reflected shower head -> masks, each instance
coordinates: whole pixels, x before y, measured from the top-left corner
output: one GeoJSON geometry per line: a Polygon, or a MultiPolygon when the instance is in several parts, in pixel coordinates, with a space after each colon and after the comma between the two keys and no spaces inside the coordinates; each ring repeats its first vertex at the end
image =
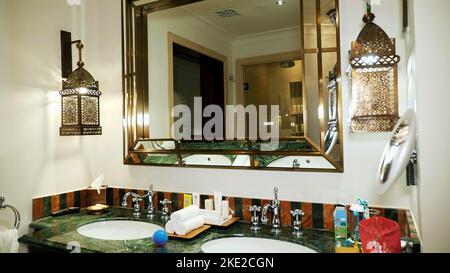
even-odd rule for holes
{"type": "Polygon", "coordinates": [[[293,60],[287,60],[289,61],[284,61],[280,62],[280,67],[285,69],[295,67],[296,64],[295,63],[293,60]]]}

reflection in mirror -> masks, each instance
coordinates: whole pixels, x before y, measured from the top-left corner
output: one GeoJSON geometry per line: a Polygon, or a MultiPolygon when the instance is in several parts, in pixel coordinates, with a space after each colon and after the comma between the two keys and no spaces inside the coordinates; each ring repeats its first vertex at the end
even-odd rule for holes
{"type": "Polygon", "coordinates": [[[289,168],[298,169],[302,168],[303,169],[325,169],[334,170],[335,168],[331,163],[324,158],[320,156],[255,156],[255,161],[259,168],[289,168]]]}
{"type": "Polygon", "coordinates": [[[152,165],[171,166],[175,166],[179,165],[178,155],[176,154],[164,154],[142,153],[133,153],[132,155],[128,157],[126,162],[127,164],[136,165],[152,165]]]}
{"type": "Polygon", "coordinates": [[[191,165],[192,166],[216,166],[239,167],[251,167],[250,161],[250,157],[247,155],[231,155],[227,154],[221,155],[208,155],[202,154],[192,155],[182,154],[182,164],[187,166],[191,165]]]}
{"type": "Polygon", "coordinates": [[[287,0],[280,6],[273,0],[190,0],[184,1],[167,1],[135,2],[142,4],[145,27],[138,28],[148,35],[148,43],[141,48],[146,51],[148,69],[140,70],[145,76],[144,90],[148,92],[142,108],[149,110],[141,116],[148,121],[148,132],[138,136],[133,148],[142,154],[149,152],[142,161],[157,165],[159,161],[181,166],[220,166],[301,170],[308,169],[341,170],[343,149],[340,134],[340,80],[337,0],[287,0]],[[174,153],[174,158],[165,156],[161,159],[150,153],[162,153],[174,153]],[[221,111],[216,111],[209,106],[217,106],[221,111]],[[209,131],[214,136],[210,142],[209,131]]]}
{"type": "MultiPolygon", "coordinates": [[[[295,152],[299,153],[312,152],[318,152],[318,149],[317,149],[313,146],[307,140],[303,139],[294,139],[286,140],[282,139],[276,144],[271,144],[276,146],[277,147],[273,147],[274,152],[295,152]]],[[[270,145],[270,143],[266,141],[255,141],[257,142],[252,142],[252,150],[255,151],[262,151],[264,150],[262,145],[270,145]]]]}
{"type": "Polygon", "coordinates": [[[175,141],[171,140],[141,140],[140,142],[139,140],[135,146],[135,150],[142,150],[154,152],[155,151],[171,151],[175,150],[176,146],[175,141]]]}
{"type": "Polygon", "coordinates": [[[188,151],[186,150],[193,151],[209,150],[224,151],[248,151],[248,141],[180,141],[179,146],[181,151],[188,151]]]}
{"type": "MultiPolygon", "coordinates": [[[[244,103],[245,107],[254,105],[258,108],[265,105],[279,105],[279,136],[282,138],[304,136],[302,77],[302,64],[301,60],[295,59],[295,55],[300,55],[297,53],[291,57],[285,56],[288,59],[274,62],[264,63],[263,57],[259,58],[261,63],[245,66],[243,68],[244,103]]],[[[267,126],[267,124],[258,124],[258,126],[267,126]]]]}
{"type": "MultiPolygon", "coordinates": [[[[217,105],[225,111],[225,105],[241,105],[268,106],[266,125],[262,121],[260,125],[270,132],[273,125],[272,119],[281,120],[279,124],[280,137],[303,136],[304,126],[302,111],[302,79],[300,15],[300,1],[290,1],[282,6],[278,6],[271,0],[248,0],[244,1],[230,0],[207,0],[148,14],[149,93],[150,138],[173,138],[172,125],[183,116],[171,117],[173,106],[184,105],[191,109],[191,125],[189,129],[191,138],[198,140],[204,138],[202,130],[210,118],[203,118],[202,113],[208,105],[217,105]],[[279,116],[271,117],[271,105],[279,105],[281,109],[279,116]],[[196,103],[195,99],[200,97],[202,102],[196,103]],[[266,70],[265,75],[259,72],[266,70]]],[[[227,137],[236,138],[237,125],[233,124],[237,117],[233,115],[220,117],[224,124],[219,128],[227,137]]],[[[320,146],[320,140],[315,143],[320,146]]]]}

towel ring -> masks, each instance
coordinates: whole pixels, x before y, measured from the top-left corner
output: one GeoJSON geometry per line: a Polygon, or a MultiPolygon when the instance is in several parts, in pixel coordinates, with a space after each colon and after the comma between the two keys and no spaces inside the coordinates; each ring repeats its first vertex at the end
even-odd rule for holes
{"type": "Polygon", "coordinates": [[[14,212],[15,216],[14,230],[15,229],[19,229],[21,220],[20,214],[18,210],[14,207],[5,203],[5,199],[2,195],[0,198],[0,210],[3,209],[9,208],[14,212]]]}

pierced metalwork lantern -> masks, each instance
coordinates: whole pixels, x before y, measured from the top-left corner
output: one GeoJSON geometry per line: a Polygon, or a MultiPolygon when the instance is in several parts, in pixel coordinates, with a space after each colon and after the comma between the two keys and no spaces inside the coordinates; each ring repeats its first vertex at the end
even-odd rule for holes
{"type": "Polygon", "coordinates": [[[62,125],[60,129],[60,135],[63,136],[86,135],[102,135],[102,128],[100,125],[100,99],[101,93],[99,90],[99,84],[88,71],[83,68],[84,64],[82,60],[82,54],[83,44],[79,41],[75,41],[79,54],[78,68],[72,72],[62,84],[62,91],[59,92],[62,97],[62,125]]]}
{"type": "Polygon", "coordinates": [[[352,107],[351,132],[384,132],[391,131],[399,118],[398,109],[398,93],[397,89],[398,83],[397,68],[400,58],[396,53],[395,39],[389,38],[385,31],[373,22],[375,15],[369,11],[363,18],[365,24],[356,41],[352,43],[352,48],[350,57],[352,88],[352,107]]]}

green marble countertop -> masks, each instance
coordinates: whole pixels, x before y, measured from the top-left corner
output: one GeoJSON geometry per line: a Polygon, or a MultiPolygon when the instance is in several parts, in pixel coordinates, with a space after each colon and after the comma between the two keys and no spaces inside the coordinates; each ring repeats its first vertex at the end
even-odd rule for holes
{"type": "Polygon", "coordinates": [[[144,213],[138,220],[132,216],[133,210],[124,208],[112,207],[107,213],[99,216],[87,215],[84,209],[79,214],[75,214],[56,217],[49,217],[31,223],[29,227],[35,230],[35,231],[20,238],[19,242],[32,246],[48,249],[50,251],[68,251],[68,244],[81,246],[81,253],[95,253],[99,252],[114,253],[201,253],[201,245],[210,240],[228,237],[254,237],[275,239],[297,243],[323,253],[330,253],[335,252],[335,243],[333,234],[329,231],[315,230],[305,230],[303,236],[296,238],[292,235],[292,231],[291,227],[284,227],[281,234],[275,236],[270,231],[270,227],[266,226],[262,231],[256,234],[250,231],[250,224],[242,222],[237,223],[227,229],[217,228],[213,227],[192,240],[170,239],[165,247],[156,247],[150,239],[126,241],[108,241],[89,238],[81,235],[77,233],[76,229],[80,226],[94,222],[112,220],[135,220],[149,222],[163,226],[160,215],[156,215],[153,220],[147,219],[144,213]]]}

